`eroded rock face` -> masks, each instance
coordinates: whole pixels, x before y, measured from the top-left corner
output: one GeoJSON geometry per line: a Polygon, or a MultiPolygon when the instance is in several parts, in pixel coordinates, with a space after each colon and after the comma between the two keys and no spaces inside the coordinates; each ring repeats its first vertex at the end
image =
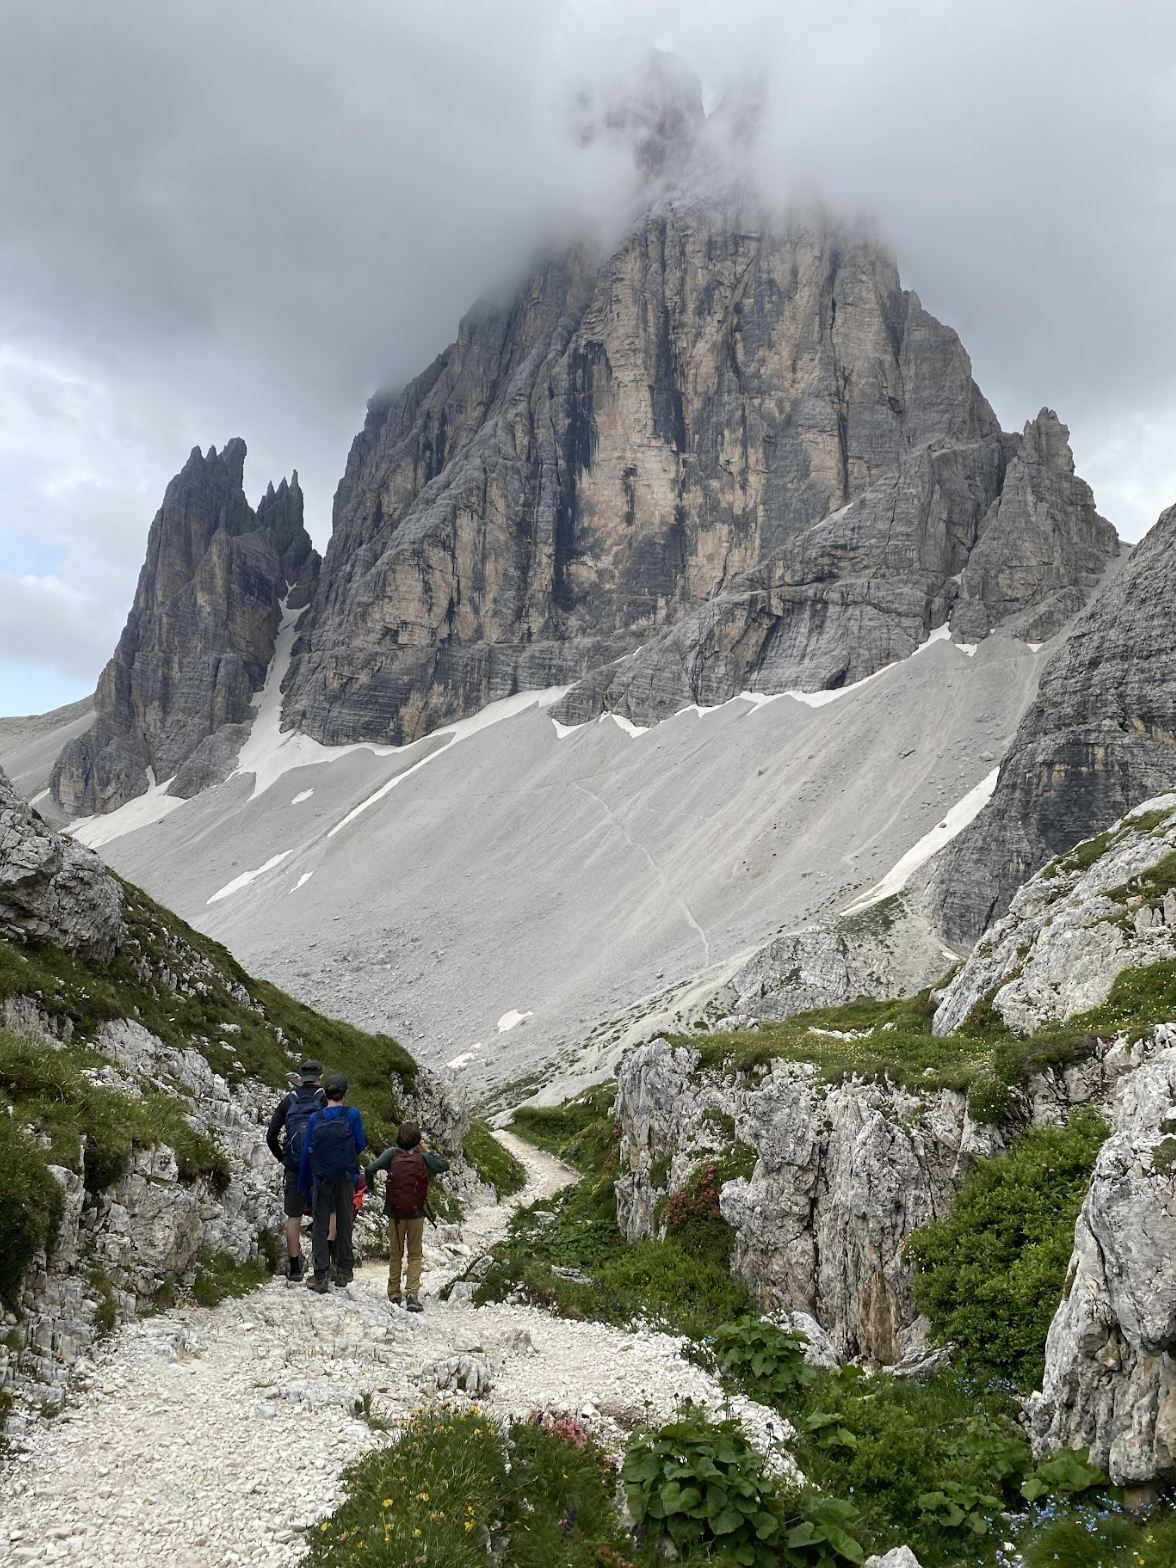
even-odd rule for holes
{"type": "Polygon", "coordinates": [[[1176,959],[1176,895],[1164,874],[1152,875],[1161,864],[1176,855],[1176,793],[1145,802],[1113,828],[1104,848],[1100,839],[1090,847],[1091,863],[1084,869],[1069,857],[1050,864],[1015,894],[1008,913],[987,931],[965,964],[945,990],[932,1024],[936,1034],[953,1034],[980,1000],[993,992],[993,1006],[1009,1026],[1022,1034],[1104,1003],[1119,972],[1176,959]]]}
{"type": "MultiPolygon", "coordinates": [[[[780,1020],[811,1009],[835,1005],[863,996],[882,998],[910,995],[933,983],[944,971],[951,958],[917,912],[910,909],[901,895],[859,914],[778,936],[755,953],[716,996],[713,1007],[725,1006],[729,1014],[741,1019],[780,1020]]],[[[714,1027],[725,1027],[721,1019],[714,1027]]]]}
{"type": "Polygon", "coordinates": [[[105,964],[113,954],[121,936],[123,902],[120,887],[94,852],[48,829],[0,769],[0,935],[18,940],[49,941],[81,957],[105,964]]]}
{"type": "Polygon", "coordinates": [[[1124,1080],[1111,1114],[1114,1131],[1099,1153],[1089,1192],[1078,1219],[1064,1298],[1048,1333],[1043,1388],[1030,1402],[1030,1421],[1036,1451],[1089,1445],[1091,1458],[1118,1484],[1143,1483],[1176,1475],[1176,1136],[1176,1028],[1160,1026],[1166,1048],[1124,1080]]]}
{"type": "Polygon", "coordinates": [[[1073,472],[1064,428],[1046,412],[1020,437],[1002,434],[957,337],[901,288],[895,262],[867,233],[818,215],[774,218],[743,192],[691,196],[663,190],[609,257],[581,248],[541,261],[513,301],[481,304],[461,325],[457,342],[399,396],[374,399],[336,498],[334,531],[319,588],[304,619],[287,688],[286,719],[325,741],[409,741],[500,696],[580,680],[554,715],[572,723],[609,707],[645,724],[692,702],[720,702],[742,690],[828,689],[854,681],[913,651],[950,613],[976,542],[989,533],[988,568],[975,572],[970,593],[992,623],[1066,591],[1082,599],[1098,559],[1116,545],[1073,472]],[[1005,564],[997,542],[1016,538],[1020,555],[1005,564]],[[1006,472],[1020,477],[1002,515],[1006,472]]]}
{"type": "Polygon", "coordinates": [[[169,487],[151,528],[135,600],[119,644],[97,685],[95,726],[65,747],[54,769],[51,788],[58,807],[70,817],[113,810],[157,782],[171,778],[196,757],[180,789],[188,794],[223,775],[223,756],[196,755],[212,736],[230,742],[252,715],[251,698],[263,683],[273,653],[282,599],[305,604],[319,563],[302,523],[302,494],[296,479],[268,489],[255,514],[243,493],[244,442],[236,438],[218,452],[195,450],[169,487]]]}
{"type": "Polygon", "coordinates": [[[994,798],[984,812],[940,855],[928,888],[929,903],[949,940],[970,944],[1006,907],[1024,879],[1051,858],[1110,825],[1133,807],[1176,786],[1176,652],[1172,608],[1176,600],[1176,509],[1168,508],[1107,587],[1077,620],[1073,632],[1043,673],[1036,701],[1025,716],[1002,766],[994,798]]]}
{"type": "Polygon", "coordinates": [[[749,1145],[757,1156],[753,1175],[724,1184],[720,1209],[737,1234],[732,1269],[746,1281],[757,1307],[777,1317],[800,1310],[811,1314],[826,1331],[838,1355],[894,1364],[921,1347],[926,1335],[911,1294],[902,1247],[911,1231],[946,1213],[971,1164],[1002,1146],[997,1130],[970,1121],[962,1094],[945,1091],[923,1096],[874,1084],[827,1085],[812,1064],[777,1061],[759,1078],[699,1067],[700,1053],[657,1039],[628,1057],[619,1074],[617,1115],[622,1131],[620,1179],[617,1186],[618,1225],[630,1241],[653,1234],[656,1200],[685,1183],[692,1167],[736,1141],[749,1145]],[[661,1161],[664,1185],[653,1185],[661,1161]]]}

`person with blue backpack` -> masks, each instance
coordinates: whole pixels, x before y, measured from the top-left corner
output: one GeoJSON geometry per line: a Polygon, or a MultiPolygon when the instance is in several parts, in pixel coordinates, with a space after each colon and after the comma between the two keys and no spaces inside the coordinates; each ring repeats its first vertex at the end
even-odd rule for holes
{"type": "Polygon", "coordinates": [[[304,1137],[311,1117],[326,1104],[322,1083],[323,1069],[321,1062],[312,1059],[303,1063],[300,1072],[300,1084],[284,1097],[273,1113],[266,1134],[267,1145],[284,1170],[283,1210],[285,1214],[289,1281],[295,1283],[302,1279],[301,1243],[301,1224],[306,1204],[299,1189],[299,1173],[304,1137]]]}
{"type": "Polygon", "coordinates": [[[335,1285],[342,1287],[352,1283],[354,1264],[352,1237],[355,1193],[360,1175],[359,1157],[367,1145],[359,1109],[342,1104],[349,1085],[344,1074],[332,1074],[323,1086],[327,1103],[311,1115],[302,1144],[298,1178],[298,1191],[305,1196],[313,1191],[312,1257],[314,1271],[306,1285],[321,1294],[330,1288],[331,1266],[329,1239],[332,1218],[336,1228],[335,1285]]]}

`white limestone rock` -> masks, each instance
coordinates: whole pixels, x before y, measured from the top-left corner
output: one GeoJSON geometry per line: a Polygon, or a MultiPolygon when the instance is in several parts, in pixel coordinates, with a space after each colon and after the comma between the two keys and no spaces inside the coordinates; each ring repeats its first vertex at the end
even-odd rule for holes
{"type": "Polygon", "coordinates": [[[1108,846],[1084,871],[1068,856],[1045,867],[1016,894],[1007,914],[990,929],[945,991],[932,1024],[936,1034],[949,1034],[957,1030],[977,1002],[994,990],[993,1006],[1010,1027],[1024,1033],[1103,1003],[1120,971],[1176,959],[1176,894],[1148,886],[1147,872],[1176,851],[1176,792],[1143,802],[1111,829],[1108,846]]]}
{"type": "Polygon", "coordinates": [[[1035,1452],[1089,1445],[1091,1460],[1106,1470],[1116,1484],[1144,1483],[1176,1473],[1176,1045],[1167,1045],[1154,1057],[1123,1078],[1111,1112],[1114,1131],[1101,1150],[1075,1230],[1075,1244],[1062,1301],[1048,1332],[1043,1388],[1030,1399],[1030,1420],[1035,1452]]]}

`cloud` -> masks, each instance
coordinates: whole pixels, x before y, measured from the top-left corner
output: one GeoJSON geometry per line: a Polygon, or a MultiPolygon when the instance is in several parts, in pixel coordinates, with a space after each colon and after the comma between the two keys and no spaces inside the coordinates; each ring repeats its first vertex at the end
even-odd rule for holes
{"type": "MultiPolygon", "coordinates": [[[[458,318],[481,291],[516,279],[539,243],[588,224],[615,222],[630,193],[630,168],[606,137],[580,147],[571,106],[583,85],[608,80],[622,34],[674,50],[703,77],[708,107],[732,86],[763,83],[755,177],[778,201],[817,194],[836,207],[872,213],[927,307],[960,330],[982,386],[1010,428],[1049,403],[1071,425],[1079,467],[1122,532],[1136,537],[1175,494],[1165,431],[1176,414],[1176,297],[1168,278],[1176,233],[1176,181],[1170,157],[1176,111],[1176,12],[1164,3],[964,2],[847,0],[837,8],[785,0],[446,0],[413,6],[378,0],[175,0],[62,0],[50,7],[0,0],[0,550],[0,571],[90,595],[119,624],[129,601],[150,516],[192,444],[246,437],[250,493],[296,465],[306,486],[311,530],[326,543],[331,496],[370,392],[418,373],[452,338],[458,318]]],[[[101,616],[75,617],[62,646],[90,630],[94,675],[109,652],[101,616]]],[[[51,621],[54,600],[23,586],[51,621]]]]}

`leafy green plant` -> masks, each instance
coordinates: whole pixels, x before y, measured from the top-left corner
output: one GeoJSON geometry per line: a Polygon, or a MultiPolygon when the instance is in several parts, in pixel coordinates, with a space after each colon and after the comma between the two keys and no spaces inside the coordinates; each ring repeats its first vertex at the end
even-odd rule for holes
{"type": "Polygon", "coordinates": [[[912,1286],[917,1304],[941,1341],[955,1340],[962,1365],[1008,1376],[1023,1390],[1036,1386],[1043,1372],[1045,1335],[1061,1297],[1072,1247],[1074,1226],[1101,1143],[1108,1133],[1104,1123],[1085,1111],[1064,1128],[1032,1128],[1012,1152],[976,1164],[946,1217],[911,1235],[905,1251],[913,1266],[912,1286]]]}
{"type": "Polygon", "coordinates": [[[788,1332],[765,1320],[748,1315],[738,1321],[722,1324],[715,1330],[712,1347],[715,1360],[720,1368],[733,1376],[741,1390],[759,1401],[782,1407],[790,1405],[800,1390],[810,1387],[816,1380],[816,1371],[805,1363],[804,1352],[809,1340],[802,1334],[788,1332]]]}
{"type": "Polygon", "coordinates": [[[1089,1464],[1089,1448],[1076,1449],[1062,1448],[1043,1458],[1022,1484],[1020,1489],[1023,1496],[1031,1502],[1044,1497],[1071,1497],[1090,1490],[1107,1486],[1110,1479],[1097,1467],[1089,1464]]]}
{"type": "Polygon", "coordinates": [[[735,1420],[712,1422],[696,1410],[683,1410],[678,1419],[655,1432],[636,1433],[627,1446],[622,1472],[628,1505],[638,1525],[655,1538],[667,1537],[682,1554],[721,1552],[732,1561],[746,1566],[787,1564],[802,1568],[863,1562],[865,1553],[851,1530],[856,1516],[851,1506],[837,1499],[786,1495],[765,1475],[765,1459],[752,1448],[735,1420]]]}

